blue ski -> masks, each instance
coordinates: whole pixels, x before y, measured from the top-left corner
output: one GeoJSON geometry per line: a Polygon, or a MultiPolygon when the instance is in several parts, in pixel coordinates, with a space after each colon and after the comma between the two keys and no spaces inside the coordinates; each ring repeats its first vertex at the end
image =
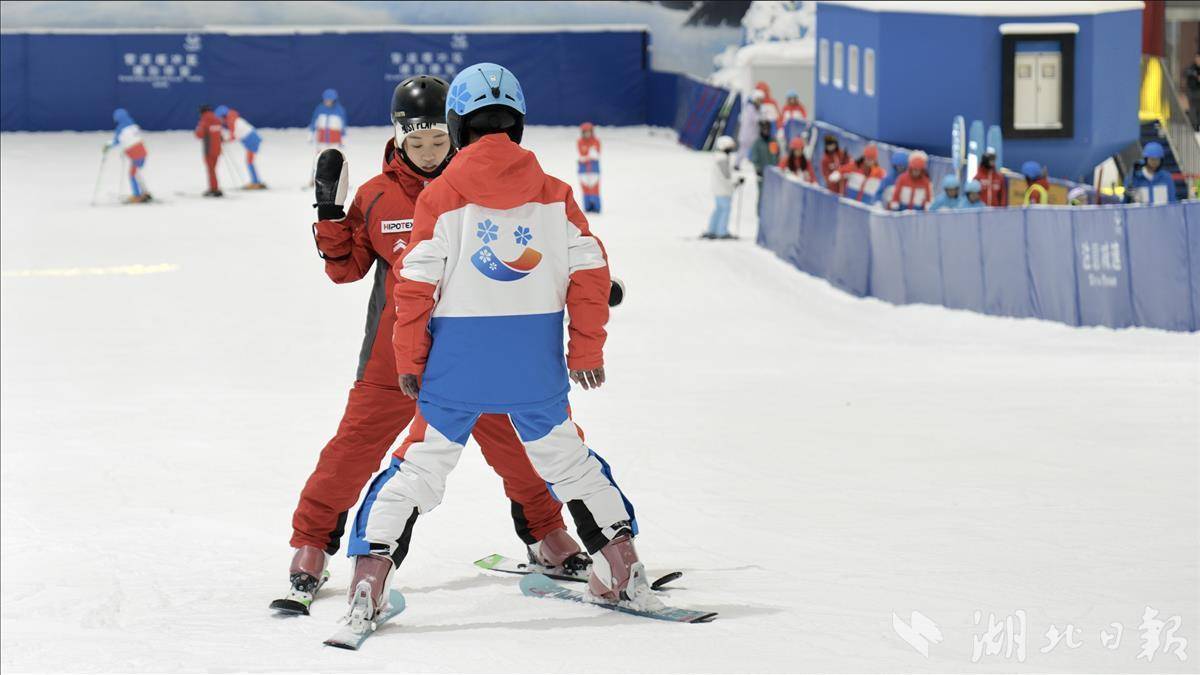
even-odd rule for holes
{"type": "Polygon", "coordinates": [[[641,610],[621,604],[599,602],[582,592],[564,587],[544,575],[535,573],[523,577],[519,583],[523,594],[530,597],[559,599],[648,618],[673,622],[692,623],[705,623],[713,620],[718,614],[713,612],[667,607],[660,610],[641,610]]]}
{"type": "Polygon", "coordinates": [[[349,621],[344,625],[332,636],[324,641],[324,645],[351,650],[358,650],[364,641],[377,630],[379,626],[403,612],[405,608],[405,598],[398,590],[391,590],[389,596],[388,607],[372,621],[366,621],[359,632],[353,629],[355,621],[349,621]]]}

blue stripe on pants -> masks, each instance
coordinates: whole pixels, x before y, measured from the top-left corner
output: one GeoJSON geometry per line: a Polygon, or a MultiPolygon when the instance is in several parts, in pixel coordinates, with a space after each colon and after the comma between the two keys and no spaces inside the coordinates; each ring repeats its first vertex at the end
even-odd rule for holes
{"type": "Polygon", "coordinates": [[[365,530],[372,506],[384,485],[399,469],[403,462],[401,458],[393,457],[391,464],[374,479],[366,496],[356,515],[349,545],[347,549],[347,556],[352,557],[371,553],[370,543],[365,540],[365,530]]]}

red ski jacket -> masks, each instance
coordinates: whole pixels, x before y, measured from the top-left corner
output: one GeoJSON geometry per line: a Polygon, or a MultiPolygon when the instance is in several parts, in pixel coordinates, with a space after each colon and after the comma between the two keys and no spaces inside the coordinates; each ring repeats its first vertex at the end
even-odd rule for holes
{"type": "Polygon", "coordinates": [[[389,139],[385,148],[382,172],[359,187],[343,220],[320,220],[312,225],[318,251],[325,262],[325,272],[336,283],[354,282],[366,276],[374,263],[374,283],[367,311],[367,320],[356,379],[394,388],[398,383],[392,340],[393,327],[395,323],[395,306],[392,301],[397,276],[390,271],[400,261],[412,233],[415,202],[428,180],[415,173],[396,153],[393,139],[389,139]]]}

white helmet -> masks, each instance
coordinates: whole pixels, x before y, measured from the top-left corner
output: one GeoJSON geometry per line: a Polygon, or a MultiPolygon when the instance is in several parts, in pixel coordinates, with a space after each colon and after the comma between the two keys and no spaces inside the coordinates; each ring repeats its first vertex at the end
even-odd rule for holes
{"type": "Polygon", "coordinates": [[[715,140],[714,147],[717,151],[729,152],[736,148],[736,141],[731,137],[726,135],[722,135],[715,140]]]}
{"type": "Polygon", "coordinates": [[[750,96],[751,101],[758,102],[765,100],[765,93],[759,89],[755,89],[750,96]]]}

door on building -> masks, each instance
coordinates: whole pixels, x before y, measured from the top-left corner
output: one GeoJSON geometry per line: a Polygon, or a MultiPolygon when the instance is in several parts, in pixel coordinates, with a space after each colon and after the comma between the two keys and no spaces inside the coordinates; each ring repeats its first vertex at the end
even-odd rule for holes
{"type": "Polygon", "coordinates": [[[1019,130],[1062,129],[1061,103],[1062,97],[1062,56],[1059,50],[1026,50],[1019,47],[1014,59],[1013,128],[1019,130]]]}

